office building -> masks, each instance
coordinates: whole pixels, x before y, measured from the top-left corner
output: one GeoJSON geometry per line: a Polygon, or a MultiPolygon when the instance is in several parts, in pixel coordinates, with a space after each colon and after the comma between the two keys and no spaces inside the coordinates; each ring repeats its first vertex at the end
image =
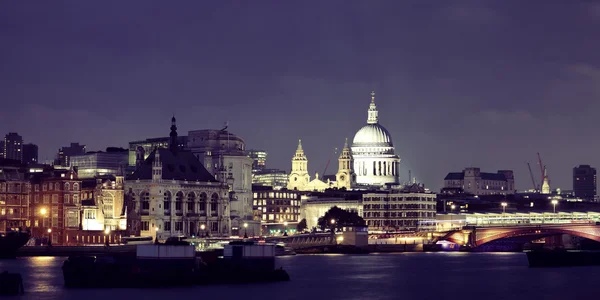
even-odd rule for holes
{"type": "Polygon", "coordinates": [[[38,146],[34,144],[28,143],[30,144],[24,144],[22,150],[23,148],[22,161],[23,163],[28,165],[31,164],[37,164],[38,162],[38,146]]]}
{"type": "Polygon", "coordinates": [[[411,231],[430,230],[435,228],[436,212],[436,194],[427,192],[421,185],[414,184],[401,190],[384,193],[368,193],[363,195],[364,214],[364,218],[370,231],[411,231]]]}
{"type": "Polygon", "coordinates": [[[28,218],[30,211],[29,199],[30,191],[30,184],[25,175],[18,167],[6,166],[0,166],[0,232],[5,233],[12,230],[24,229],[30,225],[28,218]]]}
{"type": "Polygon", "coordinates": [[[78,143],[71,143],[70,146],[64,147],[61,148],[58,153],[55,161],[55,165],[66,167],[69,167],[70,163],[70,159],[72,156],[83,155],[86,153],[86,147],[85,145],[81,145],[78,143]]]}
{"type": "MultiPolygon", "coordinates": [[[[297,191],[283,190],[276,190],[270,187],[264,186],[253,186],[253,213],[255,220],[260,221],[263,229],[263,233],[269,233],[269,230],[275,229],[280,231],[283,230],[295,231],[296,226],[299,221],[301,200],[300,195],[297,191]],[[288,228],[281,228],[286,226],[287,223],[288,228]]],[[[247,234],[258,235],[251,232],[247,234]]]]}
{"type": "Polygon", "coordinates": [[[247,153],[248,157],[250,157],[253,161],[252,165],[252,169],[253,173],[261,171],[265,169],[266,167],[267,152],[263,150],[248,150],[247,153]]]}
{"type": "Polygon", "coordinates": [[[597,190],[596,169],[588,165],[580,165],[573,168],[573,188],[574,196],[585,200],[592,201],[596,200],[597,190]]]}
{"type": "Polygon", "coordinates": [[[72,156],[70,159],[70,167],[77,168],[78,175],[80,179],[93,178],[97,176],[110,175],[123,175],[128,165],[128,151],[124,149],[122,151],[98,152],[89,152],[83,155],[72,156]]]}
{"type": "Polygon", "coordinates": [[[288,183],[288,175],[286,171],[277,169],[263,169],[253,173],[252,176],[252,184],[260,186],[269,186],[276,190],[281,189],[286,187],[288,183]]]}
{"type": "Polygon", "coordinates": [[[14,132],[11,132],[6,135],[4,139],[4,144],[3,155],[5,159],[9,159],[14,160],[21,162],[23,158],[23,140],[21,136],[14,132]]]}

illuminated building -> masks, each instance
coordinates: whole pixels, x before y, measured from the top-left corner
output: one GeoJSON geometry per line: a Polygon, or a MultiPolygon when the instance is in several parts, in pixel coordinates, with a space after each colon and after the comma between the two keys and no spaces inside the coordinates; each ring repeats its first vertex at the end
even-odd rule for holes
{"type": "Polygon", "coordinates": [[[217,179],[209,172],[192,152],[180,149],[177,134],[177,128],[173,117],[170,136],[171,142],[169,148],[156,148],[148,156],[127,179],[125,184],[127,217],[127,230],[134,235],[149,236],[165,239],[172,236],[214,235],[219,236],[227,236],[231,235],[229,186],[226,182],[220,181],[221,175],[217,179]]]}
{"type": "Polygon", "coordinates": [[[244,223],[251,228],[246,230],[254,230],[258,233],[260,224],[253,221],[252,210],[252,179],[253,161],[246,153],[244,140],[240,137],[228,131],[226,127],[220,130],[214,130],[210,129],[190,131],[188,133],[188,138],[187,149],[197,157],[211,174],[223,182],[227,182],[231,189],[231,201],[230,205],[231,227],[233,235],[244,235],[240,231],[244,223]]]}
{"type": "Polygon", "coordinates": [[[360,197],[346,197],[334,195],[329,196],[325,194],[326,195],[314,196],[302,196],[301,199],[300,220],[305,219],[307,224],[307,228],[310,230],[314,227],[318,227],[318,219],[324,216],[326,212],[335,206],[341,209],[356,213],[359,217],[363,215],[363,205],[360,197]]]}
{"type": "Polygon", "coordinates": [[[346,139],[344,146],[338,160],[338,165],[339,165],[337,174],[335,176],[335,183],[336,187],[340,188],[351,189],[356,183],[356,175],[353,168],[354,163],[350,148],[348,146],[348,140],[346,139]]]}
{"type": "Polygon", "coordinates": [[[411,186],[407,186],[402,190],[384,193],[368,193],[363,195],[364,214],[363,217],[367,223],[370,231],[408,231],[429,230],[435,226],[436,212],[436,194],[431,193],[427,193],[423,187],[417,184],[411,186]]]}
{"type": "Polygon", "coordinates": [[[70,167],[77,168],[78,175],[80,179],[89,178],[93,178],[97,176],[108,175],[115,175],[124,171],[128,164],[128,152],[126,151],[96,152],[89,152],[83,155],[79,155],[70,157],[70,167]]]}
{"type": "Polygon", "coordinates": [[[58,170],[54,169],[41,173],[33,173],[31,183],[31,200],[30,215],[32,231],[32,236],[38,239],[51,238],[53,244],[65,244],[69,242],[67,236],[74,238],[80,230],[81,220],[80,216],[81,210],[81,181],[74,170],[58,170]],[[48,232],[49,228],[51,231],[50,235],[48,232]]]}
{"type": "Polygon", "coordinates": [[[266,167],[267,152],[263,150],[250,150],[246,151],[247,155],[253,160],[252,166],[252,170],[254,172],[252,173],[261,171],[265,169],[266,167]]]}
{"type": "Polygon", "coordinates": [[[287,172],[283,170],[273,169],[263,169],[252,174],[252,184],[255,185],[266,186],[270,186],[274,189],[281,189],[287,187],[288,181],[288,176],[287,172]]]}
{"type": "Polygon", "coordinates": [[[23,150],[22,158],[22,162],[25,164],[37,164],[38,162],[38,146],[30,143],[31,144],[24,144],[22,148],[23,150]]]}
{"type": "Polygon", "coordinates": [[[580,165],[573,168],[573,191],[575,196],[590,201],[596,200],[597,188],[596,169],[588,165],[580,165]]]}
{"type": "Polygon", "coordinates": [[[274,229],[281,230],[282,225],[287,222],[290,231],[294,231],[299,220],[300,210],[300,197],[298,191],[280,190],[274,190],[273,188],[265,186],[253,186],[253,203],[254,217],[261,222],[263,229],[267,229],[262,233],[269,233],[269,230],[274,229]]]}
{"type": "Polygon", "coordinates": [[[59,150],[55,164],[60,166],[67,167],[70,165],[70,157],[78,155],[84,155],[86,152],[86,147],[85,145],[81,145],[78,143],[71,143],[71,145],[67,147],[63,147],[59,150]]]}
{"type": "Polygon", "coordinates": [[[444,180],[444,189],[461,189],[465,193],[476,195],[487,195],[510,194],[514,194],[514,175],[512,170],[501,170],[496,173],[489,173],[481,172],[479,168],[467,168],[462,171],[464,172],[448,173],[444,180]]]}
{"type": "Polygon", "coordinates": [[[20,171],[18,167],[5,166],[0,168],[0,232],[4,233],[16,229],[24,229],[29,226],[29,218],[30,207],[29,203],[31,186],[24,173],[20,171]]]}
{"type": "Polygon", "coordinates": [[[126,217],[124,207],[124,178],[122,174],[115,175],[105,175],[82,180],[82,190],[81,194],[82,212],[82,229],[87,231],[92,230],[98,230],[103,231],[107,229],[111,231],[121,231],[126,230],[126,217]]]}
{"type": "Polygon", "coordinates": [[[368,115],[367,124],[357,131],[354,137],[351,149],[354,164],[353,170],[356,174],[356,183],[359,185],[395,185],[399,183],[399,170],[400,158],[396,155],[391,135],[386,128],[379,124],[378,111],[375,102],[375,93],[371,92],[371,102],[368,111],[368,115]]]}
{"type": "MultiPolygon", "coordinates": [[[[135,167],[138,163],[142,163],[149,155],[154,149],[158,149],[160,148],[164,149],[169,148],[170,137],[161,137],[159,138],[151,138],[144,140],[138,141],[134,141],[129,143],[129,157],[128,161],[130,167],[135,167]]],[[[179,149],[184,149],[187,145],[187,136],[177,136],[179,149]]]]}
{"type": "Polygon", "coordinates": [[[4,157],[4,144],[5,146],[4,140],[0,140],[0,159],[3,159],[4,157]]]}
{"type": "Polygon", "coordinates": [[[21,162],[23,157],[23,140],[21,136],[16,133],[12,132],[6,135],[4,139],[3,155],[5,159],[17,160],[17,161],[21,162]]]}

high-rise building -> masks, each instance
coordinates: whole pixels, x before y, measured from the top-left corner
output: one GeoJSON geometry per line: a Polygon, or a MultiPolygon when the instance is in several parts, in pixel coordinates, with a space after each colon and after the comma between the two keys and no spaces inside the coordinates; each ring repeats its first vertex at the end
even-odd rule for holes
{"type": "Polygon", "coordinates": [[[86,147],[85,145],[81,145],[78,143],[71,143],[71,145],[67,147],[62,147],[59,151],[57,156],[57,160],[55,161],[55,165],[59,165],[64,167],[68,167],[70,164],[70,157],[78,155],[82,155],[86,153],[86,147]]]}
{"type": "Polygon", "coordinates": [[[580,165],[573,168],[573,189],[575,196],[583,199],[590,200],[594,200],[597,193],[596,178],[596,169],[588,165],[580,165]]]}
{"type": "Polygon", "coordinates": [[[4,140],[1,140],[0,143],[0,159],[3,159],[4,157],[4,140]]]}
{"type": "Polygon", "coordinates": [[[267,152],[263,150],[248,150],[247,153],[248,157],[252,158],[253,161],[252,165],[252,169],[253,173],[260,171],[265,169],[266,167],[267,152]]]}
{"type": "Polygon", "coordinates": [[[28,143],[30,144],[24,144],[22,148],[22,153],[23,151],[22,158],[22,162],[25,164],[33,164],[38,163],[38,146],[34,144],[28,143]]]}
{"type": "Polygon", "coordinates": [[[14,132],[6,134],[4,141],[4,147],[3,151],[4,155],[4,158],[14,160],[22,161],[23,153],[23,140],[21,136],[14,132]]]}

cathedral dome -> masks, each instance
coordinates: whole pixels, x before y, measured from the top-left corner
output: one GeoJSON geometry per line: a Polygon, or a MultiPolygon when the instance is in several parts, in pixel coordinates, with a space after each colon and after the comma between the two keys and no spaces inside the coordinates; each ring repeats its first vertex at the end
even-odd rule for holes
{"type": "Polygon", "coordinates": [[[393,147],[392,139],[390,133],[384,127],[377,123],[373,124],[368,124],[362,127],[355,135],[353,141],[353,147],[393,147]]]}

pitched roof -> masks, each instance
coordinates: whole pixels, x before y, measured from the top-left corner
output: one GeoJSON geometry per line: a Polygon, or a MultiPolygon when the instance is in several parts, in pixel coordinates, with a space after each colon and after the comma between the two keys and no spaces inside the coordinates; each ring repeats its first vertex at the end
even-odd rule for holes
{"type": "Polygon", "coordinates": [[[153,150],[148,157],[136,170],[133,174],[128,177],[129,180],[148,180],[152,179],[152,166],[156,158],[157,152],[162,165],[162,179],[167,180],[181,180],[207,182],[217,182],[213,175],[211,175],[193,153],[181,150],[173,151],[169,149],[159,149],[161,148],[153,150]]]}
{"type": "Polygon", "coordinates": [[[444,180],[463,180],[464,178],[464,172],[459,172],[461,173],[455,172],[453,173],[448,173],[444,180]]]}

